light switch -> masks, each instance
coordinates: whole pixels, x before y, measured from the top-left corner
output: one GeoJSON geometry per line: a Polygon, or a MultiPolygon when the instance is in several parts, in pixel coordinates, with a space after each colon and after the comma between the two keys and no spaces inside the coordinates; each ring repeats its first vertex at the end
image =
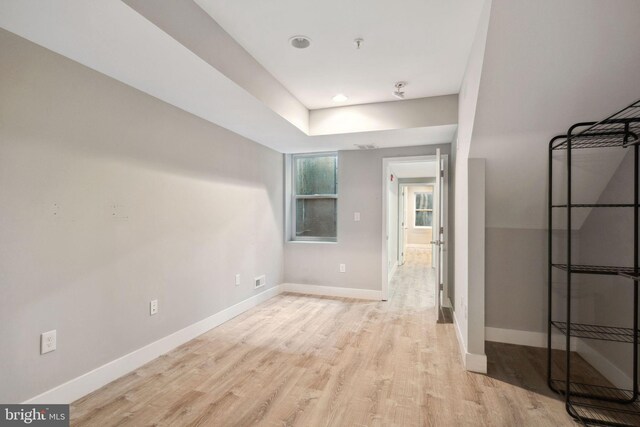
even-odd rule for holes
{"type": "Polygon", "coordinates": [[[354,221],[360,221],[360,212],[354,212],[354,221]]]}

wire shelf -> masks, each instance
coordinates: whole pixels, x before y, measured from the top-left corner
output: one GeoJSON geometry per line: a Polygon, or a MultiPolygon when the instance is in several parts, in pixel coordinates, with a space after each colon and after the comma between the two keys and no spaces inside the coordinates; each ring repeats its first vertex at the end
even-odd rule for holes
{"type": "MultiPolygon", "coordinates": [[[[612,387],[571,382],[570,394],[567,409],[570,415],[585,425],[635,426],[640,426],[640,403],[636,401],[636,397],[633,391],[620,389],[612,387]]],[[[551,389],[566,397],[566,381],[551,379],[550,384],[551,389]]]]}
{"type": "MultiPolygon", "coordinates": [[[[603,148],[614,147],[625,148],[628,146],[633,145],[639,142],[638,133],[634,132],[617,131],[615,132],[600,132],[588,133],[571,137],[571,148],[574,149],[597,148],[603,148]],[[625,141],[625,136],[627,137],[625,141]]],[[[554,147],[554,150],[567,150],[567,139],[566,139],[554,147]]]]}
{"type": "MultiPolygon", "coordinates": [[[[605,208],[630,207],[634,207],[634,204],[571,204],[572,209],[573,208],[598,208],[602,207],[605,208]]],[[[558,204],[556,205],[552,205],[552,208],[567,208],[568,204],[558,204]]]]}
{"type": "MultiPolygon", "coordinates": [[[[627,328],[576,323],[571,323],[571,330],[570,335],[573,337],[578,337],[582,338],[616,342],[633,343],[634,339],[632,328],[627,328]]],[[[551,324],[564,334],[566,335],[567,326],[567,322],[552,321],[551,324]]],[[[636,331],[636,333],[640,338],[640,331],[636,331]]]]}
{"type": "Polygon", "coordinates": [[[567,150],[570,140],[571,149],[597,148],[618,147],[625,148],[633,145],[640,144],[640,100],[622,110],[606,119],[599,122],[581,123],[572,127],[568,135],[564,136],[552,145],[552,150],[567,150]],[[572,135],[572,130],[583,128],[585,129],[572,135]]]}
{"type": "Polygon", "coordinates": [[[618,275],[635,281],[640,281],[640,276],[632,274],[622,273],[618,273],[618,275]]]}
{"type": "MultiPolygon", "coordinates": [[[[635,275],[634,268],[630,267],[608,266],[582,265],[571,265],[571,272],[578,274],[590,274],[613,275],[619,275],[637,280],[637,276],[635,275]]],[[[551,264],[556,268],[566,271],[567,269],[567,264],[551,264]]]]}
{"type": "MultiPolygon", "coordinates": [[[[613,387],[596,385],[576,382],[571,382],[571,399],[596,399],[608,402],[620,403],[626,406],[635,399],[632,391],[613,387]]],[[[566,381],[555,379],[549,380],[553,390],[562,395],[566,395],[566,381]]]]}
{"type": "Polygon", "coordinates": [[[640,391],[637,384],[639,360],[638,346],[634,345],[640,338],[637,322],[640,269],[637,258],[640,245],[638,211],[640,206],[639,183],[637,179],[640,168],[640,99],[625,108],[601,121],[576,123],[564,134],[553,137],[549,142],[548,217],[548,327],[550,336],[554,327],[567,337],[606,341],[633,345],[625,346],[632,355],[630,368],[633,372],[632,390],[624,390],[613,387],[603,380],[608,386],[578,383],[573,380],[584,377],[580,371],[573,371],[571,350],[567,348],[564,353],[565,380],[553,379],[554,362],[551,336],[548,337],[547,356],[547,381],[551,390],[564,396],[568,414],[585,425],[640,426],[640,391]],[[634,254],[633,263],[634,267],[572,264],[571,238],[571,208],[602,208],[634,208],[633,245],[634,254]],[[634,148],[634,178],[632,183],[634,198],[632,203],[574,203],[571,197],[573,160],[572,153],[574,149],[611,148],[634,148]],[[633,304],[633,328],[576,323],[571,322],[572,306],[571,274],[585,274],[619,276],[633,280],[633,298],[628,301],[633,304]],[[567,208],[566,263],[553,263],[553,208],[567,208]],[[565,303],[567,312],[562,321],[552,320],[554,287],[553,267],[568,272],[565,303]],[[566,152],[566,200],[553,204],[554,150],[566,152]]]}
{"type": "Polygon", "coordinates": [[[575,418],[585,425],[602,426],[602,425],[611,426],[640,426],[640,406],[638,403],[626,404],[618,404],[578,398],[569,400],[569,413],[575,418]]]}

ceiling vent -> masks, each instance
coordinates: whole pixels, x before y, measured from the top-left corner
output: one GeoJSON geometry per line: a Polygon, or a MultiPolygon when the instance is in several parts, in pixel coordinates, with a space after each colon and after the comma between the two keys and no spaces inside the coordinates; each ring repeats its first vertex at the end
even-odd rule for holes
{"type": "Polygon", "coordinates": [[[371,144],[366,145],[362,145],[356,144],[356,146],[358,149],[365,150],[378,148],[375,145],[371,144]]]}
{"type": "Polygon", "coordinates": [[[311,41],[308,37],[301,35],[297,35],[299,36],[294,36],[289,39],[290,44],[295,48],[300,49],[304,49],[309,47],[311,43],[311,41]]]}

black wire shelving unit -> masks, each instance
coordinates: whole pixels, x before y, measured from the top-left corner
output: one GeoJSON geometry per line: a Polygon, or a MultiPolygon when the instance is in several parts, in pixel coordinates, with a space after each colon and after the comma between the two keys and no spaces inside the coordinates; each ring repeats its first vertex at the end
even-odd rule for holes
{"type": "Polygon", "coordinates": [[[639,201],[640,100],[600,122],[584,122],[575,124],[569,128],[567,134],[554,137],[549,144],[549,194],[548,217],[548,301],[547,379],[549,387],[564,397],[566,410],[575,419],[585,425],[628,426],[640,426],[640,405],[638,385],[638,345],[640,341],[640,332],[638,326],[639,239],[639,201]],[[632,208],[634,221],[633,236],[633,266],[578,265],[572,263],[571,232],[572,210],[582,208],[632,208]],[[634,163],[633,202],[616,204],[592,204],[574,203],[572,196],[572,150],[594,148],[631,148],[634,152],[634,163]],[[613,275],[629,279],[630,290],[633,294],[633,318],[628,327],[576,323],[571,321],[572,276],[576,274],[613,275]],[[632,391],[613,387],[577,382],[572,375],[571,341],[572,337],[630,344],[629,350],[633,356],[632,376],[633,382],[632,391]],[[565,204],[553,204],[553,155],[562,151],[566,154],[567,198],[565,204]],[[566,260],[561,264],[553,261],[553,212],[558,209],[566,209],[566,260]],[[554,269],[566,273],[566,311],[564,320],[557,320],[552,317],[552,278],[554,269]],[[565,378],[554,378],[552,359],[552,333],[555,329],[565,336],[565,369],[559,376],[565,378]]]}

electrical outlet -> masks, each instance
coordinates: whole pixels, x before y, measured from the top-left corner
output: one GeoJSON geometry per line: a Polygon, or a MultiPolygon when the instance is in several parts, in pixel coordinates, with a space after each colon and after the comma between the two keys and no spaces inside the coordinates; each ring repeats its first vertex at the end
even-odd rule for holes
{"type": "Polygon", "coordinates": [[[41,334],[41,354],[49,353],[57,349],[57,334],[56,330],[52,330],[41,334]]]}
{"type": "Polygon", "coordinates": [[[240,274],[236,274],[235,277],[235,285],[238,286],[240,285],[241,281],[240,274]]]}
{"type": "Polygon", "coordinates": [[[260,276],[255,278],[255,288],[259,288],[265,286],[266,284],[266,276],[264,275],[260,276]]]}
{"type": "Polygon", "coordinates": [[[345,273],[346,271],[346,264],[340,264],[339,266],[339,270],[341,273],[345,273]]]}
{"type": "Polygon", "coordinates": [[[354,221],[360,221],[360,212],[354,212],[354,221]]]}
{"type": "Polygon", "coordinates": [[[158,313],[158,300],[156,299],[150,301],[150,315],[154,315],[158,313]]]}

